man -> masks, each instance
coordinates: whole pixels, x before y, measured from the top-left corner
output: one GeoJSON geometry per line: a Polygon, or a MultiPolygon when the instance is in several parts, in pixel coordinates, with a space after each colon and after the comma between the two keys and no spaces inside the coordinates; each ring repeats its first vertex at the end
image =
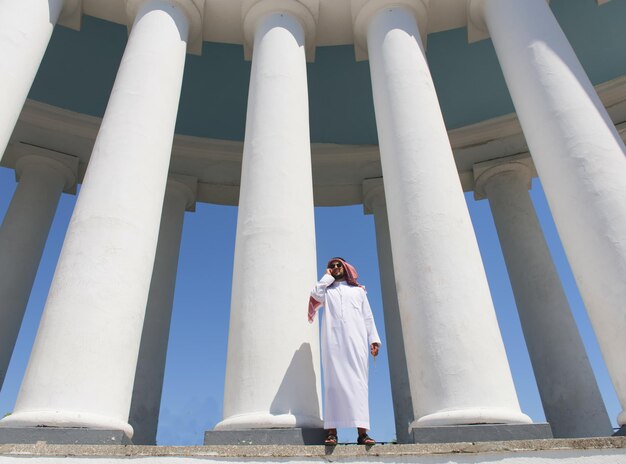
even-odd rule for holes
{"type": "Polygon", "coordinates": [[[313,322],[317,309],[321,306],[326,307],[322,325],[322,362],[324,370],[325,403],[324,412],[324,421],[326,433],[325,445],[337,445],[337,428],[356,427],[358,431],[358,444],[372,445],[376,442],[366,434],[369,426],[368,387],[368,350],[374,357],[378,356],[380,341],[364,287],[357,282],[357,271],[343,259],[336,257],[328,262],[326,273],[317,284],[311,293],[309,305],[309,322],[313,322]]]}

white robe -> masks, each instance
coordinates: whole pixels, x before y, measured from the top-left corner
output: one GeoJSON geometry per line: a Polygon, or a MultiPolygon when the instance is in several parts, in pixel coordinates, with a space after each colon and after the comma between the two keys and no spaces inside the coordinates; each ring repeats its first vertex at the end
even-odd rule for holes
{"type": "Polygon", "coordinates": [[[311,294],[317,301],[321,302],[325,309],[322,321],[322,361],[324,372],[324,390],[325,394],[324,417],[324,429],[355,427],[369,428],[368,383],[368,360],[371,343],[381,343],[376,329],[371,309],[364,288],[349,285],[344,281],[337,281],[327,273],[317,284],[311,294]]]}

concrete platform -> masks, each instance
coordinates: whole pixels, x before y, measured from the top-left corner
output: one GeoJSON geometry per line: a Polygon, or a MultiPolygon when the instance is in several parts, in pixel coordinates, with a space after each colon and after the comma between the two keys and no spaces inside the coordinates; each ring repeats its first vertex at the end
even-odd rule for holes
{"type": "Polygon", "coordinates": [[[340,445],[335,447],[315,446],[280,446],[276,445],[252,446],[192,446],[188,447],[172,446],[64,445],[37,444],[33,445],[0,445],[0,464],[14,464],[20,460],[27,464],[35,462],[101,464],[114,464],[124,460],[137,464],[187,464],[191,462],[217,464],[271,464],[279,462],[285,464],[325,464],[336,461],[345,464],[470,464],[626,464],[626,437],[607,437],[605,438],[534,440],[469,443],[395,445],[377,445],[369,447],[356,445],[340,445]]]}
{"type": "Polygon", "coordinates": [[[204,441],[204,445],[322,445],[325,438],[325,431],[320,429],[286,428],[284,429],[251,429],[220,431],[209,430],[205,432],[204,441]]]}
{"type": "Polygon", "coordinates": [[[549,424],[545,423],[535,424],[486,424],[455,426],[421,427],[413,429],[411,435],[413,439],[413,443],[445,443],[468,442],[483,442],[500,441],[523,440],[546,439],[554,438],[549,424]]]}
{"type": "Polygon", "coordinates": [[[99,430],[83,428],[30,427],[26,428],[3,428],[0,428],[0,445],[5,444],[31,444],[42,443],[64,445],[72,445],[76,444],[91,445],[128,445],[132,443],[124,433],[123,431],[115,430],[99,430]]]}

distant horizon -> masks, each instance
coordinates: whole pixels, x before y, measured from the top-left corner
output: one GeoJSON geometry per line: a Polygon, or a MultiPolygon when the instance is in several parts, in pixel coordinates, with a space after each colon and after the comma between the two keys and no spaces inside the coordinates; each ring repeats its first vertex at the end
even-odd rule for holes
{"type": "MultiPolygon", "coordinates": [[[[186,213],[184,226],[157,441],[159,445],[202,445],[203,433],[222,419],[222,404],[237,207],[199,204],[195,213],[186,213]]],[[[319,207],[315,209],[318,276],[322,275],[328,258],[339,255],[355,265],[367,290],[383,345],[375,364],[370,357],[370,388],[371,436],[381,442],[394,441],[395,433],[382,305],[373,217],[364,215],[361,204],[344,207],[319,207]]],[[[545,422],[544,415],[521,330],[513,297],[487,200],[475,201],[470,192],[466,198],[478,240],[501,330],[522,410],[536,422],[545,422]]],[[[64,194],[61,199],[31,296],[22,328],[0,398],[0,417],[12,411],[69,220],[77,197],[64,194]]],[[[534,179],[531,194],[539,218],[590,359],[613,426],[621,409],[562,248],[538,179],[534,179]]],[[[0,171],[0,218],[4,216],[16,185],[13,171],[3,167],[0,171]]],[[[340,442],[353,442],[356,437],[355,430],[340,430],[340,442]]],[[[261,314],[272,308],[260,308],[261,314]]],[[[278,269],[277,276],[286,270],[278,269]]]]}

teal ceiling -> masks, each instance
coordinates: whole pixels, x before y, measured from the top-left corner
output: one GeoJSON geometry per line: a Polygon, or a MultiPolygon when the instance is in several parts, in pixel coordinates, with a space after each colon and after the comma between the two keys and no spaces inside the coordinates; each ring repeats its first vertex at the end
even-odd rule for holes
{"type": "MultiPolygon", "coordinates": [[[[102,117],[127,40],[126,27],[89,17],[83,17],[82,31],[78,32],[57,26],[29,97],[35,100],[79,112],[102,117]]],[[[451,129],[512,112],[513,107],[490,40],[467,44],[465,28],[430,35],[428,41],[428,58],[447,126],[451,129]]],[[[202,57],[188,54],[176,132],[180,134],[234,140],[243,140],[250,63],[243,60],[242,46],[211,43],[204,43],[202,57]]],[[[313,142],[353,144],[376,144],[377,140],[368,62],[355,62],[353,46],[318,47],[315,62],[308,65],[311,136],[313,142]]],[[[614,0],[599,8],[594,0],[552,0],[551,7],[594,84],[602,83],[626,73],[626,0],[614,0]]]]}

